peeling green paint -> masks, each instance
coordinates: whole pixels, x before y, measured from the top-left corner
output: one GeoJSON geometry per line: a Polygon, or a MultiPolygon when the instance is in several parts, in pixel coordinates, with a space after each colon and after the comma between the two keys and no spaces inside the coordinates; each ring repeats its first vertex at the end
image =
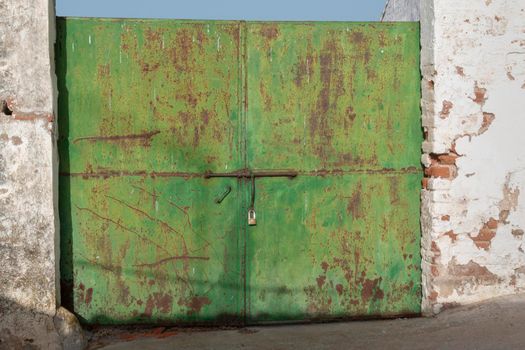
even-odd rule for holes
{"type": "Polygon", "coordinates": [[[131,323],[222,324],[414,314],[420,311],[419,196],[421,131],[419,105],[419,29],[416,23],[277,23],[206,21],[69,19],[58,19],[57,60],[59,100],[60,201],[63,299],[85,323],[118,324],[131,323]],[[206,172],[227,173],[241,169],[262,170],[292,169],[300,174],[294,178],[259,178],[255,179],[257,224],[248,228],[246,214],[252,197],[249,178],[204,178],[206,172]]]}

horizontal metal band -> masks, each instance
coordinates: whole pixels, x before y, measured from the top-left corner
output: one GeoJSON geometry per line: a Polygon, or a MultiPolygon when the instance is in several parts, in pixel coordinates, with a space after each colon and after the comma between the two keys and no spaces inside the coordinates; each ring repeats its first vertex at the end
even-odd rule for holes
{"type": "Polygon", "coordinates": [[[351,170],[333,169],[322,169],[310,171],[277,170],[273,171],[269,170],[257,170],[250,173],[244,170],[226,173],[206,173],[184,172],[167,172],[145,171],[129,171],[107,170],[95,172],[84,172],[80,173],[60,172],[59,176],[90,178],[132,177],[157,177],[161,178],[168,177],[178,177],[187,179],[192,178],[216,178],[220,177],[247,178],[256,177],[254,178],[269,177],[286,177],[293,178],[299,176],[318,176],[322,177],[331,176],[337,176],[357,174],[416,174],[423,173],[422,169],[417,167],[410,167],[398,169],[355,169],[351,170]]]}

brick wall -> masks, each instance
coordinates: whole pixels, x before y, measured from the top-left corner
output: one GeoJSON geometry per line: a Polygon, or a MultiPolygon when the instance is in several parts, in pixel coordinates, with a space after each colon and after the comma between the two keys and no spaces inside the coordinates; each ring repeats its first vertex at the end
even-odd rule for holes
{"type": "Polygon", "coordinates": [[[427,313],[437,312],[447,306],[470,303],[493,297],[522,291],[525,286],[525,245],[523,240],[525,225],[525,202],[523,198],[525,182],[525,161],[522,132],[525,128],[525,0],[421,0],[421,28],[423,91],[422,107],[425,136],[422,161],[426,168],[422,194],[422,205],[424,309],[427,313]]]}

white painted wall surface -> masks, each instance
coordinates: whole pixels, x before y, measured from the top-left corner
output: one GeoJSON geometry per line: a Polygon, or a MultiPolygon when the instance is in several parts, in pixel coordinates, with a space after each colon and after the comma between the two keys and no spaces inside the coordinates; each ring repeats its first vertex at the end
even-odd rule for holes
{"type": "Polygon", "coordinates": [[[424,292],[423,306],[426,313],[437,312],[445,306],[470,303],[493,297],[522,291],[525,286],[525,245],[523,231],[525,227],[525,105],[525,0],[421,0],[423,98],[423,124],[428,133],[427,140],[423,146],[423,164],[433,167],[442,166],[429,160],[440,154],[459,155],[454,165],[449,166],[453,176],[447,178],[431,178],[422,194],[422,205],[424,292]]]}
{"type": "Polygon", "coordinates": [[[420,0],[387,0],[384,11],[381,18],[382,21],[419,21],[420,4],[420,0]]]}
{"type": "Polygon", "coordinates": [[[56,196],[56,168],[57,163],[54,131],[55,99],[56,101],[53,51],[54,39],[54,2],[49,0],[0,0],[0,100],[3,110],[0,114],[0,335],[3,345],[9,347],[35,346],[46,349],[62,348],[61,340],[55,328],[55,316],[57,308],[58,272],[58,224],[56,196]]]}

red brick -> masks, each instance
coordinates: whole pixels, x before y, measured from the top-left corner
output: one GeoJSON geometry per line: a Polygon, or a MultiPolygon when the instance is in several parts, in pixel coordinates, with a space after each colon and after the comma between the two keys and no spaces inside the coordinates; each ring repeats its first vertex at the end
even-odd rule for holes
{"type": "Polygon", "coordinates": [[[442,103],[442,111],[440,112],[440,116],[443,120],[444,119],[448,117],[450,113],[450,111],[453,107],[453,103],[449,101],[445,100],[442,103]]]}
{"type": "Polygon", "coordinates": [[[475,241],[475,245],[480,249],[488,250],[489,246],[490,248],[491,242],[489,241],[475,241]]]}
{"type": "Polygon", "coordinates": [[[496,229],[498,226],[498,221],[493,218],[489,218],[491,219],[486,223],[487,228],[492,229],[496,229]]]}
{"type": "Polygon", "coordinates": [[[451,165],[455,165],[456,160],[458,157],[458,156],[452,153],[448,154],[443,154],[438,156],[438,159],[441,164],[451,165]]]}
{"type": "Polygon", "coordinates": [[[434,165],[430,167],[425,169],[425,175],[432,177],[446,178],[450,178],[452,174],[451,170],[449,166],[444,166],[434,165]]]}
{"type": "Polygon", "coordinates": [[[453,230],[446,232],[445,235],[450,237],[453,243],[454,242],[458,239],[457,238],[458,234],[455,234],[453,230]]]}
{"type": "Polygon", "coordinates": [[[492,230],[488,228],[484,227],[479,231],[479,235],[476,238],[480,240],[484,240],[489,241],[495,236],[495,232],[492,230]]]}

